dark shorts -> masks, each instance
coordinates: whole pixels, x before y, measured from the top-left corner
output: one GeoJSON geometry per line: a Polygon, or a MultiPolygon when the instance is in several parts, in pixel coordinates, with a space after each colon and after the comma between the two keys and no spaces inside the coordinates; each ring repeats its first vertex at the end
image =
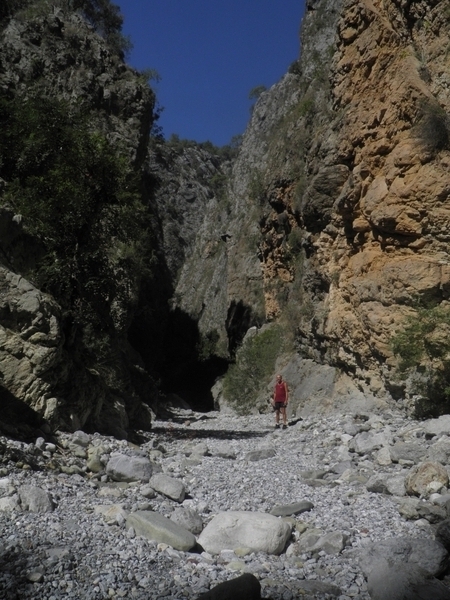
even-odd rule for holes
{"type": "Polygon", "coordinates": [[[283,402],[275,402],[274,407],[274,408],[276,411],[280,411],[281,409],[286,407],[286,404],[283,402]]]}

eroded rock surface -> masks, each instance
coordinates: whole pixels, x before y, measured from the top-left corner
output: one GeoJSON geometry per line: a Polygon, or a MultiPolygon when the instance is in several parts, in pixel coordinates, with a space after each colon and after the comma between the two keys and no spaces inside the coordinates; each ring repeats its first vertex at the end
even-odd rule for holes
{"type": "Polygon", "coordinates": [[[336,368],[349,374],[355,387],[351,392],[355,408],[357,389],[365,396],[365,409],[415,391],[398,382],[393,370],[396,363],[390,343],[393,333],[407,316],[414,314],[417,299],[446,304],[450,288],[450,263],[447,252],[449,217],[445,204],[450,192],[448,181],[449,152],[433,125],[433,113],[450,110],[447,91],[449,75],[445,50],[449,27],[442,2],[424,1],[412,3],[347,0],[340,2],[309,2],[302,26],[302,55],[280,82],[261,95],[253,111],[227,190],[228,215],[225,221],[221,206],[209,207],[196,239],[195,260],[185,262],[177,286],[182,308],[196,316],[201,330],[218,332],[220,352],[231,338],[239,344],[248,328],[266,320],[283,319],[295,333],[301,361],[312,360],[312,368],[296,382],[305,390],[292,399],[302,413],[322,407],[330,408],[346,401],[346,383],[336,368]],[[308,395],[307,387],[324,368],[330,369],[328,395],[313,388],[308,395]],[[190,286],[197,265],[209,283],[196,286],[198,296],[190,286]],[[212,240],[226,230],[225,242],[218,244],[215,256],[207,252],[212,240]],[[210,295],[218,278],[223,283],[219,293],[210,295]]]}

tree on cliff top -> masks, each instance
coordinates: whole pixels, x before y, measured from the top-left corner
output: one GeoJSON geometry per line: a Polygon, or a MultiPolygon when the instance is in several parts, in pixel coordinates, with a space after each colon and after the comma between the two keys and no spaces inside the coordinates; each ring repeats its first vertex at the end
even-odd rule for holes
{"type": "Polygon", "coordinates": [[[70,12],[79,12],[93,28],[93,29],[107,41],[112,51],[123,57],[132,47],[130,39],[122,34],[123,18],[118,5],[108,0],[0,0],[0,23],[4,23],[21,11],[26,11],[25,17],[44,11],[52,11],[55,7],[70,12]]]}
{"type": "Polygon", "coordinates": [[[93,27],[96,32],[107,40],[110,46],[118,52],[122,56],[131,50],[132,46],[130,39],[122,34],[123,16],[120,11],[120,7],[109,0],[70,0],[73,4],[73,9],[81,12],[84,17],[93,27]]]}

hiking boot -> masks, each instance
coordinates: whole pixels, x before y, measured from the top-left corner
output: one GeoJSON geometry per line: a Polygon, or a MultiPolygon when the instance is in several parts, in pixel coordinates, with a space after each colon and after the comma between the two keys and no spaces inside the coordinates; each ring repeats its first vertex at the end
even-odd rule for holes
{"type": "Polygon", "coordinates": [[[278,424],[279,423],[275,424],[275,429],[277,429],[281,426],[278,424]]]}
{"type": "Polygon", "coordinates": [[[287,425],[285,424],[283,424],[282,429],[287,429],[287,425]]]}

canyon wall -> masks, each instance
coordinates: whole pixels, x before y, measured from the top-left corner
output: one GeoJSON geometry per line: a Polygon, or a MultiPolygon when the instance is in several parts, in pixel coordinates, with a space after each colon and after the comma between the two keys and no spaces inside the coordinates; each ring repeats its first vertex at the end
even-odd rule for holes
{"type": "Polygon", "coordinates": [[[183,308],[198,318],[201,329],[220,333],[219,352],[242,340],[249,326],[278,321],[295,340],[295,349],[280,361],[279,368],[285,367],[295,385],[294,395],[298,410],[319,410],[322,405],[354,399],[355,407],[386,406],[410,393],[397,375],[390,340],[407,315],[413,315],[418,302],[447,303],[449,292],[448,221],[448,141],[445,125],[449,109],[448,2],[429,1],[415,2],[348,0],[332,2],[309,1],[302,25],[302,53],[282,81],[261,95],[255,107],[234,167],[225,200],[212,202],[204,218],[191,259],[185,263],[176,287],[183,308]]]}
{"type": "MultiPolygon", "coordinates": [[[[38,264],[45,252],[45,239],[29,234],[35,224],[15,210],[13,197],[9,203],[5,199],[12,182],[5,179],[8,165],[0,164],[0,195],[2,202],[0,213],[0,392],[5,410],[0,419],[0,427],[7,428],[11,414],[24,414],[28,407],[50,427],[98,430],[125,437],[130,426],[150,427],[151,413],[148,403],[154,402],[157,395],[156,386],[137,353],[127,344],[126,329],[138,283],[124,273],[117,297],[104,312],[107,321],[101,332],[93,326],[90,331],[74,321],[72,308],[78,306],[81,318],[84,312],[83,302],[77,294],[62,307],[58,299],[40,289],[36,279],[38,264]]],[[[90,120],[90,126],[108,141],[111,147],[117,146],[139,175],[146,155],[155,99],[146,78],[127,66],[123,59],[81,14],[72,10],[66,2],[30,2],[17,3],[18,10],[2,16],[0,27],[0,97],[2,104],[2,135],[6,136],[7,103],[14,99],[26,106],[36,98],[48,103],[49,109],[54,99],[83,110],[90,120]]],[[[68,185],[65,202],[69,207],[74,200],[68,185]]],[[[58,210],[62,228],[64,209],[62,205],[58,210]]],[[[89,301],[89,291],[82,290],[85,300],[89,301]]],[[[85,244],[95,244],[95,240],[86,239],[85,244]]],[[[80,171],[80,178],[92,176],[80,171]]],[[[59,269],[56,260],[52,268],[59,269]]],[[[84,267],[83,277],[89,277],[84,267]]],[[[44,158],[39,155],[36,165],[44,158]]],[[[22,153],[27,160],[26,147],[22,153]]],[[[36,130],[36,138],[43,133],[36,130]]]]}
{"type": "MultiPolygon", "coordinates": [[[[390,340],[408,315],[414,315],[418,305],[447,306],[450,288],[449,229],[450,68],[448,51],[450,2],[446,0],[308,0],[301,28],[301,52],[280,82],[261,94],[253,109],[237,157],[202,145],[150,139],[155,100],[145,76],[127,67],[123,59],[81,16],[63,3],[30,2],[11,19],[3,19],[0,37],[0,88],[2,97],[48,95],[88,106],[96,126],[110,142],[124,148],[138,176],[149,242],[140,272],[134,277],[123,267],[118,299],[110,302],[108,327],[96,341],[104,355],[87,357],[82,336],[56,298],[39,288],[31,275],[44,249],[20,214],[3,202],[0,214],[0,391],[29,407],[56,428],[99,430],[125,437],[128,429],[150,427],[150,405],[156,410],[160,388],[183,394],[183,382],[203,379],[210,388],[231,360],[245,363],[246,341],[261,339],[277,327],[283,342],[274,362],[261,377],[259,397],[250,410],[264,410],[275,369],[283,372],[291,387],[291,409],[296,415],[338,409],[358,412],[398,405],[409,409],[415,389],[399,378],[390,340]]],[[[225,409],[230,401],[220,379],[213,388],[217,408],[225,409]]],[[[10,182],[0,178],[0,196],[6,195],[10,182]]],[[[192,388],[184,397],[189,401],[203,391],[192,388]]]]}

